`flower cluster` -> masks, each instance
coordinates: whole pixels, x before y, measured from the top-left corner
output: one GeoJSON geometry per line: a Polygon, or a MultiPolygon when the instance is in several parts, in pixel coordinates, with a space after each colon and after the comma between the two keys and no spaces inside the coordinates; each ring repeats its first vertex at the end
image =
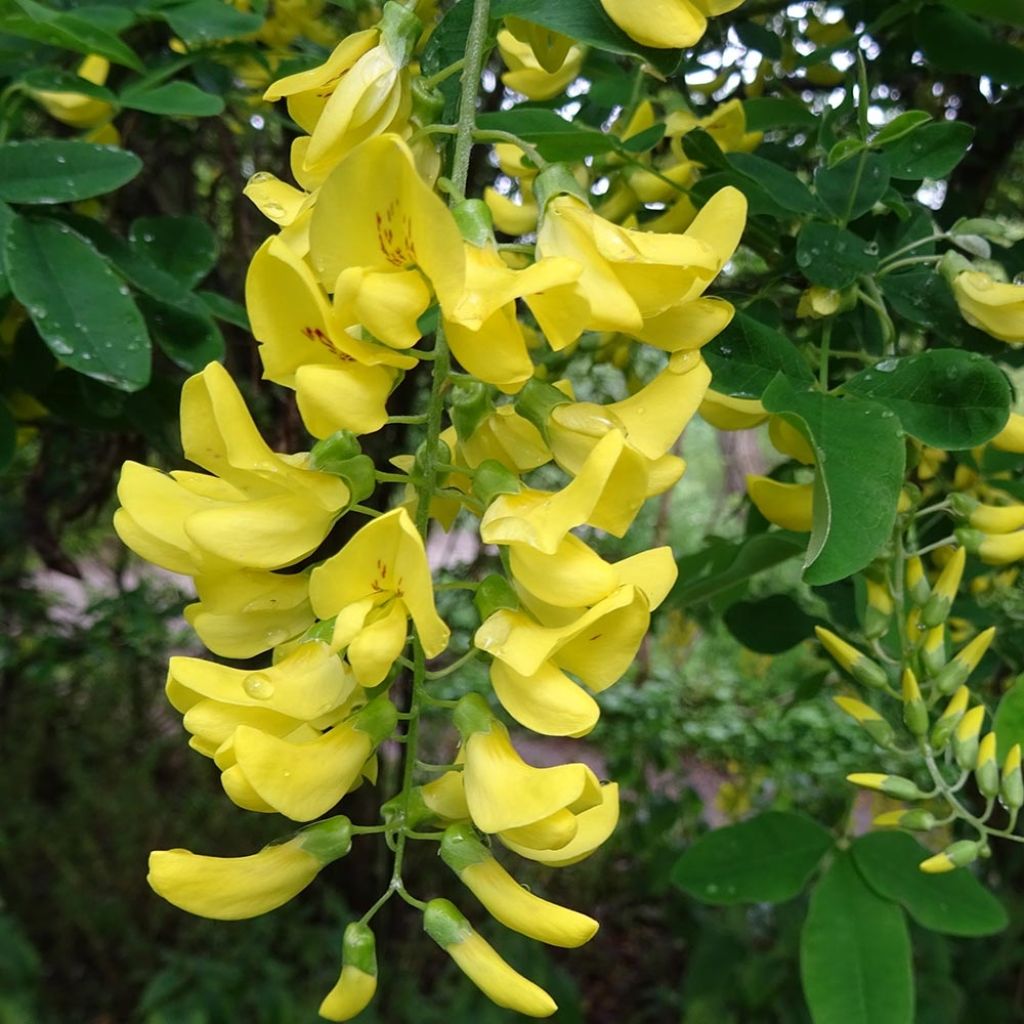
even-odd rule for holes
{"type": "MultiPolygon", "coordinates": [[[[536,165],[530,169],[539,225],[527,262],[498,245],[485,202],[464,196],[471,127],[457,137],[446,205],[434,184],[441,158],[412,98],[421,86],[411,63],[423,26],[405,6],[391,2],[378,25],[344,39],[322,65],[272,83],[267,98],[283,100],[303,132],[291,147],[296,187],[262,173],[246,192],[279,229],[253,256],[245,288],[248,311],[267,379],[294,391],[299,414],[313,440],[309,452],[278,454],[264,442],[227,370],[213,363],[186,383],[180,404],[184,454],[199,470],[164,472],[131,462],[122,471],[115,525],[123,541],[143,558],[194,579],[198,599],[185,614],[208,649],[226,659],[265,658],[262,668],[235,668],[201,657],[172,658],[166,690],[198,753],[214,761],[227,797],[242,809],[300,822],[301,830],[247,858],[216,858],[173,849],[152,854],[149,881],[158,894],[192,913],[233,920],[267,912],[294,896],[359,836],[382,835],[394,853],[394,875],[379,900],[345,930],[340,979],[319,1010],[329,1020],[348,1020],[365,1007],[377,988],[372,916],[394,894],[421,912],[425,930],[495,1003],[537,1017],[555,1012],[550,996],[506,964],[448,899],[410,894],[401,870],[408,840],[437,841],[442,860],[497,921],[540,942],[574,948],[593,936],[598,922],[523,889],[503,865],[504,850],[549,867],[569,866],[592,853],[616,827],[620,793],[583,763],[534,768],[515,749],[518,728],[556,737],[584,737],[599,720],[598,695],[628,672],[656,608],[676,581],[675,559],[665,546],[610,563],[596,551],[589,530],[625,536],[647,497],[667,491],[684,473],[676,442],[705,396],[711,376],[698,349],[730,321],[731,306],[705,293],[740,243],[747,205],[736,189],[721,189],[677,233],[617,224],[595,212],[569,167],[536,165]],[[451,631],[438,614],[424,540],[432,521],[447,529],[459,515],[499,552],[501,571],[466,584],[480,617],[469,656],[489,659],[493,700],[474,692],[446,702],[431,691],[434,679],[456,677],[460,662],[443,662],[451,631]],[[545,379],[538,356],[568,349],[587,332],[613,332],[652,347],[662,369],[625,399],[603,405],[577,398],[569,381],[545,379]],[[330,813],[347,793],[376,776],[381,746],[397,733],[404,751],[401,789],[384,795],[379,822],[360,824],[330,813]],[[358,437],[408,422],[423,428],[420,445],[381,471],[362,451],[358,437]],[[426,767],[417,756],[420,721],[425,714],[451,715],[459,740],[451,764],[426,767]],[[430,395],[423,414],[392,416],[387,406],[397,384],[410,372],[429,373],[430,395]],[[394,503],[377,488],[397,484],[394,503]]],[[[498,41],[519,83],[574,62],[579,47],[511,19],[498,41]]],[[[473,105],[485,39],[477,17],[467,53],[464,88],[473,105]]]]}

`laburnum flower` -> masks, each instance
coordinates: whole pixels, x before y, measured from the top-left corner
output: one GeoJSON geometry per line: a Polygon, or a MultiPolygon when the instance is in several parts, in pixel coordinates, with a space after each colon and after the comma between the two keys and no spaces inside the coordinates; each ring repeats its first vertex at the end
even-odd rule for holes
{"type": "MultiPolygon", "coordinates": [[[[30,95],[55,119],[66,125],[77,128],[89,128],[109,120],[114,112],[110,102],[85,93],[38,89],[28,89],[30,95]]],[[[82,61],[75,74],[85,82],[99,87],[105,84],[111,64],[106,58],[96,54],[90,54],[82,61]]]]}
{"type": "Polygon", "coordinates": [[[193,737],[190,745],[205,756],[214,757],[238,725],[245,724],[277,736],[287,736],[297,732],[308,737],[315,736],[314,728],[331,725],[343,718],[350,700],[358,688],[352,672],[325,642],[308,641],[300,644],[272,666],[264,669],[237,669],[200,658],[177,656],[170,660],[166,690],[169,703],[184,716],[184,725],[193,737]]]}
{"type": "Polygon", "coordinates": [[[195,578],[198,601],[185,607],[185,617],[205,645],[215,654],[229,658],[251,658],[297,636],[314,623],[315,619],[309,600],[309,576],[307,572],[286,574],[252,569],[230,569],[202,575],[195,578]]]}
{"type": "Polygon", "coordinates": [[[382,681],[405,645],[409,618],[414,623],[427,657],[437,657],[447,645],[451,633],[435,610],[431,574],[422,540],[405,508],[397,508],[362,527],[341,551],[313,570],[310,582],[310,600],[319,619],[335,619],[333,647],[344,650],[359,683],[370,687],[382,681]]]}
{"type": "Polygon", "coordinates": [[[500,405],[481,420],[468,438],[459,439],[457,443],[457,454],[469,468],[475,468],[485,461],[493,459],[517,474],[534,469],[551,460],[551,454],[543,437],[536,426],[516,412],[512,405],[500,405]]]}
{"type": "Polygon", "coordinates": [[[497,40],[499,52],[508,70],[501,76],[504,86],[537,101],[549,99],[561,93],[579,75],[586,52],[585,46],[569,41],[568,47],[547,45],[532,34],[525,40],[505,28],[498,33],[497,40]]]}
{"type": "Polygon", "coordinates": [[[495,718],[480,695],[469,694],[460,699],[454,714],[456,724],[463,738],[464,768],[462,774],[466,803],[472,823],[482,832],[548,849],[558,849],[574,838],[577,830],[575,815],[602,803],[599,782],[590,768],[581,762],[538,769],[523,761],[511,743],[507,729],[495,718]]]}
{"type": "Polygon", "coordinates": [[[1024,285],[998,282],[986,273],[978,271],[965,271],[956,275],[952,284],[954,295],[963,316],[968,322],[991,336],[1008,343],[1024,343],[1024,285]]]}
{"type": "Polygon", "coordinates": [[[302,729],[280,736],[262,727],[240,724],[216,752],[215,760],[222,773],[222,785],[231,800],[244,809],[265,813],[276,812],[296,821],[311,821],[329,810],[347,793],[359,785],[367,765],[376,747],[393,732],[397,719],[395,707],[384,694],[371,701],[349,718],[321,733],[311,728],[302,729]]]}
{"type": "Polygon", "coordinates": [[[710,382],[711,374],[698,352],[678,352],[670,360],[668,366],[649,383],[627,399],[605,405],[583,402],[567,402],[555,405],[545,425],[549,444],[556,462],[569,473],[578,473],[598,441],[611,430],[619,430],[629,448],[645,460],[648,489],[645,496],[663,493],[681,477],[686,465],[678,456],[668,454],[699,407],[710,382]]]}
{"type": "Polygon", "coordinates": [[[464,294],[445,319],[445,333],[454,355],[470,374],[509,393],[518,391],[534,372],[523,330],[516,313],[516,299],[572,282],[579,277],[582,267],[573,260],[562,257],[541,258],[522,270],[512,270],[501,256],[492,232],[490,215],[485,204],[478,200],[466,200],[455,208],[455,215],[467,238],[464,247],[466,273],[464,294]]]}
{"type": "Polygon", "coordinates": [[[346,855],[351,847],[351,824],[345,816],[338,816],[305,828],[286,841],[268,845],[255,854],[242,857],[221,857],[198,855],[183,849],[153,851],[150,855],[147,881],[154,891],[174,905],[195,915],[222,920],[248,919],[276,909],[306,888],[326,865],[346,855]]]}
{"type": "Polygon", "coordinates": [[[121,504],[114,517],[114,526],[123,542],[142,557],[169,570],[195,576],[242,567],[273,569],[294,563],[316,549],[350,501],[350,490],[339,477],[308,468],[308,455],[283,456],[272,451],[262,439],[234,382],[222,365],[212,363],[184,383],[181,399],[181,434],[185,457],[208,472],[174,471],[169,475],[129,460],[123,467],[117,493],[121,504]]]}
{"type": "Polygon", "coordinates": [[[377,988],[377,964],[375,938],[369,927],[361,922],[352,922],[346,928],[343,940],[342,968],[338,981],[322,1002],[318,1011],[320,1016],[330,1021],[348,1021],[363,1011],[372,1000],[377,988]]]}
{"type": "Polygon", "coordinates": [[[698,117],[689,110],[670,111],[665,118],[666,136],[670,141],[670,146],[677,159],[682,160],[686,156],[681,144],[681,138],[694,129],[699,128],[707,132],[723,152],[749,152],[757,148],[763,137],[763,132],[747,132],[745,110],[740,100],[731,100],[716,107],[714,111],[704,117],[698,117]]]}
{"type": "Polygon", "coordinates": [[[254,204],[261,213],[281,229],[277,237],[286,244],[300,257],[305,257],[309,249],[309,225],[316,196],[281,180],[270,172],[261,171],[251,176],[242,192],[254,204]]]}
{"type": "Polygon", "coordinates": [[[557,1010],[557,1006],[548,993],[513,969],[501,957],[472,927],[468,921],[449,900],[435,898],[427,904],[424,914],[424,928],[467,976],[496,1005],[531,1017],[540,1018],[549,1016],[557,1010]]]}
{"type": "Polygon", "coordinates": [[[722,14],[739,7],[743,0],[652,0],[646,3],[638,3],[633,0],[601,0],[602,7],[609,16],[626,34],[642,45],[660,48],[683,48],[692,46],[702,38],[706,30],[708,17],[722,14]]]}
{"type": "Polygon", "coordinates": [[[399,2],[387,2],[379,26],[349,35],[338,45],[325,63],[317,67],[276,81],[263,95],[268,102],[287,97],[289,114],[309,135],[308,142],[302,144],[300,160],[303,171],[314,176],[323,176],[360,143],[376,135],[404,127],[411,107],[405,68],[420,29],[420,21],[399,2]]]}
{"type": "Polygon", "coordinates": [[[618,331],[672,350],[698,347],[726,325],[733,312],[728,304],[699,298],[735,250],[745,222],[746,202],[737,189],[725,188],[714,195],[684,234],[662,234],[624,228],[602,219],[575,195],[559,194],[547,201],[537,238],[537,256],[568,256],[584,266],[580,278],[573,284],[552,288],[540,295],[528,297],[527,302],[553,349],[560,350],[577,339],[584,330],[618,331]]]}
{"type": "Polygon", "coordinates": [[[446,829],[440,845],[440,856],[480,901],[492,916],[507,927],[536,940],[564,948],[575,948],[590,940],[598,929],[598,922],[585,915],[543,899],[523,887],[503,868],[479,839],[472,828],[466,825],[453,825],[446,829]]]}
{"type": "Polygon", "coordinates": [[[637,451],[628,446],[621,431],[610,430],[594,446],[571,482],[559,491],[549,492],[523,486],[514,493],[500,494],[487,508],[481,520],[480,533],[485,543],[506,544],[518,541],[552,554],[569,531],[586,524],[605,530],[616,536],[624,535],[651,489],[649,485],[649,462],[637,451]]]}
{"type": "MultiPolygon", "coordinates": [[[[494,657],[490,676],[497,696],[512,716],[532,730],[548,735],[583,735],[594,726],[600,712],[592,697],[569,677],[574,676],[591,692],[600,692],[619,680],[632,662],[649,625],[651,604],[648,592],[632,584],[624,584],[583,609],[569,609],[541,601],[523,603],[533,611],[500,609],[488,617],[475,633],[474,644],[494,657]]],[[[532,570],[552,565],[555,556],[541,556],[518,545],[517,562],[520,568],[532,570]]],[[[568,539],[561,549],[579,556],[580,552],[568,539]]],[[[669,588],[654,582],[659,603],[669,588]]],[[[640,562],[656,570],[665,568],[655,559],[640,562]]],[[[577,557],[573,560],[587,568],[588,559],[577,557]]],[[[526,572],[531,582],[536,580],[534,572],[526,572]]],[[[669,578],[674,580],[674,563],[669,578]]],[[[544,591],[550,597],[553,587],[544,591]]]]}
{"type": "MultiPolygon", "coordinates": [[[[254,254],[246,279],[246,303],[254,336],[259,343],[265,378],[294,389],[299,411],[309,432],[322,439],[344,428],[361,435],[378,430],[387,422],[386,400],[396,380],[397,368],[410,368],[417,361],[386,346],[362,340],[347,332],[307,264],[278,238],[272,236],[254,254]]],[[[413,345],[419,337],[417,333],[408,342],[413,345]]]]}
{"type": "Polygon", "coordinates": [[[768,521],[783,528],[797,532],[809,532],[813,525],[813,505],[814,483],[787,483],[756,475],[748,475],[746,481],[747,491],[752,502],[768,521]]]}
{"type": "Polygon", "coordinates": [[[335,315],[343,326],[362,325],[379,341],[404,349],[420,337],[416,322],[431,302],[431,288],[445,314],[453,312],[464,292],[465,262],[462,237],[450,210],[419,174],[410,148],[395,134],[386,134],[370,140],[353,151],[331,174],[321,188],[310,224],[310,260],[322,285],[334,294],[335,315]]]}

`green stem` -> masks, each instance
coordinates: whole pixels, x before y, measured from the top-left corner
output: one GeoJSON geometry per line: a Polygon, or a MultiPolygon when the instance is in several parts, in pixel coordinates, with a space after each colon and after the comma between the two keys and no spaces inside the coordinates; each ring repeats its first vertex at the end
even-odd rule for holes
{"type": "Polygon", "coordinates": [[[893,322],[888,313],[885,301],[875,281],[869,277],[861,278],[862,288],[860,292],[863,301],[876,311],[882,327],[884,342],[887,346],[891,346],[891,354],[895,354],[897,345],[898,336],[893,322]]]}
{"type": "Polygon", "coordinates": [[[897,259],[905,253],[910,252],[924,245],[939,241],[945,240],[948,236],[943,232],[933,234],[904,246],[889,254],[882,262],[883,267],[889,263],[897,259]]]}
{"type": "Polygon", "coordinates": [[[829,365],[832,329],[832,321],[830,317],[823,323],[820,349],[819,374],[819,382],[822,391],[828,391],[829,375],[829,365]]]}
{"type": "MultiPolygon", "coordinates": [[[[490,0],[473,0],[473,14],[468,34],[458,117],[458,133],[455,140],[450,177],[456,193],[464,193],[468,177],[473,132],[475,127],[476,100],[486,49],[490,0]]],[[[431,503],[438,486],[439,468],[442,462],[438,457],[438,440],[441,433],[444,395],[449,383],[451,359],[443,328],[436,331],[431,388],[425,419],[425,441],[421,463],[421,478],[416,481],[417,497],[415,524],[418,532],[425,540],[429,529],[431,503]]],[[[413,657],[411,691],[408,710],[410,716],[405,736],[405,750],[399,797],[407,810],[418,756],[418,744],[427,676],[425,650],[416,630],[413,636],[413,657]]],[[[422,910],[425,904],[409,895],[402,884],[402,869],[410,831],[404,825],[395,839],[391,886],[405,901],[422,910]]]]}
{"type": "Polygon", "coordinates": [[[463,70],[467,59],[462,58],[448,65],[432,75],[423,79],[423,84],[429,88],[437,86],[449,78],[450,76],[463,70]]]}
{"type": "Polygon", "coordinates": [[[910,266],[924,264],[937,264],[943,258],[936,255],[924,256],[910,257],[889,263],[879,270],[878,275],[880,277],[884,276],[894,271],[910,266]]]}
{"type": "Polygon", "coordinates": [[[474,130],[473,135],[473,140],[483,142],[505,142],[517,146],[538,170],[545,168],[548,163],[534,146],[513,133],[501,130],[474,130]]]}
{"type": "Polygon", "coordinates": [[[475,659],[480,653],[479,649],[473,647],[468,651],[450,664],[440,669],[426,672],[428,680],[436,680],[444,678],[452,674],[475,659]]]}

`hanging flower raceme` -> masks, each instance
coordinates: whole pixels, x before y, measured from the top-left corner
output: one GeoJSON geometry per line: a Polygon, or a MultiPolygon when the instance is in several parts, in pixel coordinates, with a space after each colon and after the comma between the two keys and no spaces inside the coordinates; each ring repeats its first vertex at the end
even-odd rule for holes
{"type": "MultiPolygon", "coordinates": [[[[537,768],[522,756],[521,728],[547,736],[582,737],[599,721],[602,693],[630,671],[656,610],[675,584],[677,564],[666,546],[609,561],[585,530],[626,536],[647,497],[667,492],[683,474],[679,437],[706,397],[711,374],[698,349],[730,323],[732,306],[704,293],[734,254],[746,217],[745,199],[732,187],[644,229],[633,216],[643,203],[668,201],[657,173],[687,185],[699,171],[670,148],[638,172],[610,154],[617,190],[597,214],[581,195],[588,168],[547,167],[532,147],[498,149],[500,165],[520,181],[523,207],[464,197],[473,134],[459,118],[456,166],[441,180],[435,138],[452,130],[423,120],[435,85],[456,67],[440,71],[410,86],[422,26],[404,4],[387,2],[379,25],[343,39],[323,64],[270,85],[305,133],[292,147],[294,186],[265,173],[251,178],[245,192],[278,229],[251,257],[245,300],[266,380],[289,390],[312,441],[309,452],[278,454],[262,439],[226,369],[214,363],[185,383],[182,395],[183,453],[199,470],[162,472],[130,462],[123,469],[116,529],[135,552],[196,582],[186,618],[216,657],[263,660],[243,668],[193,656],[172,657],[165,690],[193,749],[215,765],[227,798],[241,809],[307,825],[249,857],[217,858],[172,849],[152,854],[149,883],[164,898],[192,913],[234,920],[270,911],[296,895],[359,837],[383,837],[395,858],[382,895],[340,935],[341,971],[319,1007],[325,1020],[352,1020],[374,999],[379,978],[372,916],[396,895],[422,913],[425,930],[497,1005],[540,1018],[557,1009],[549,995],[502,960],[442,894],[409,892],[407,843],[434,840],[454,879],[502,925],[551,946],[578,947],[595,935],[597,920],[530,892],[516,882],[516,858],[563,868],[592,855],[611,835],[619,818],[619,790],[581,761],[537,768]],[[439,614],[426,540],[432,521],[448,528],[477,516],[481,541],[501,548],[501,574],[445,582],[445,590],[472,590],[478,621],[455,639],[470,648],[459,658],[448,654],[451,631],[439,614]],[[583,380],[563,381],[564,352],[587,331],[612,332],[654,346],[652,369],[615,402],[594,401],[583,380]],[[382,796],[379,819],[363,824],[332,814],[349,792],[377,784],[378,761],[403,757],[400,789],[382,796]],[[431,688],[473,658],[488,658],[491,690],[442,701],[431,688]],[[425,764],[418,743],[426,715],[449,715],[458,735],[449,764],[425,764]],[[389,408],[404,375],[430,381],[424,411],[389,408]],[[413,443],[373,464],[358,437],[390,444],[398,427],[412,427],[413,443]],[[497,243],[490,210],[503,230],[529,231],[540,216],[537,242],[497,243]]],[[[509,88],[552,97],[578,75],[586,50],[580,43],[523,20],[509,17],[499,39],[509,88]]],[[[482,38],[466,51],[468,81],[480,77],[482,38]]],[[[955,677],[977,652],[965,648],[948,672],[955,677]]],[[[637,132],[653,109],[648,102],[631,122],[637,132]]]]}

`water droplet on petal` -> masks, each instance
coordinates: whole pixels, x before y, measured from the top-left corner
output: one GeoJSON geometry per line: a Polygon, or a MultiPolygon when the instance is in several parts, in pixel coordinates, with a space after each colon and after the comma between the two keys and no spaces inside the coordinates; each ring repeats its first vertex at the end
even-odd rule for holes
{"type": "Polygon", "coordinates": [[[243,688],[247,695],[256,700],[268,700],[273,697],[275,689],[272,680],[264,673],[252,673],[243,680],[243,688]]]}

